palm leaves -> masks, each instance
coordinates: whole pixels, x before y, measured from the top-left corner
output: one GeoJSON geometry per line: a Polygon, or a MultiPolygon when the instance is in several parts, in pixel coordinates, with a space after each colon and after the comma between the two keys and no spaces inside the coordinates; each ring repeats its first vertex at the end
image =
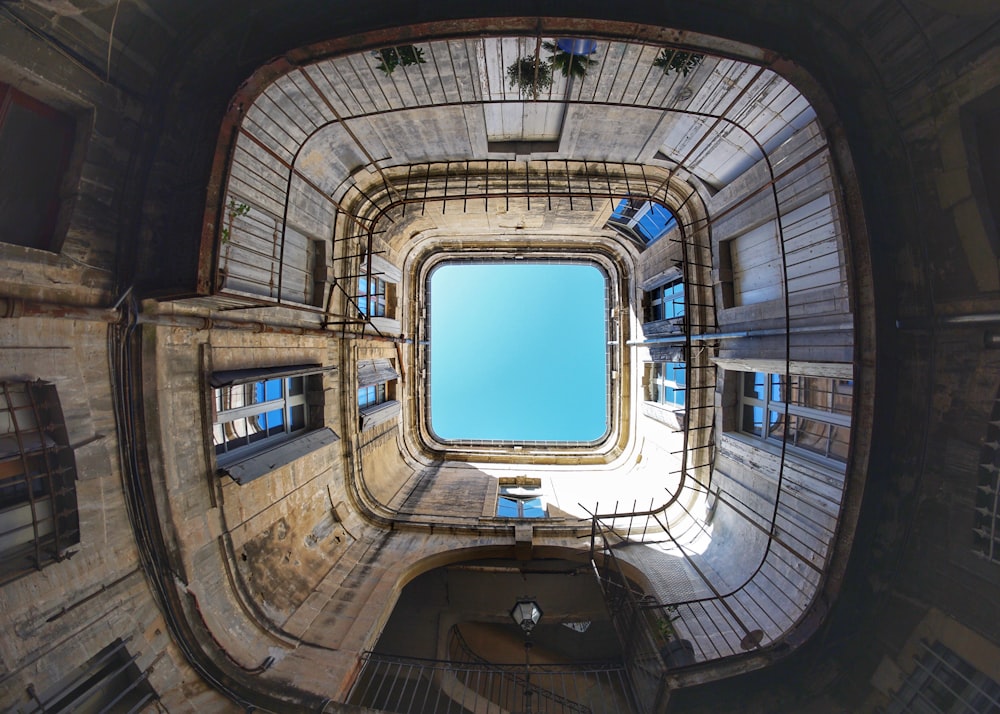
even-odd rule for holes
{"type": "Polygon", "coordinates": [[[574,76],[580,78],[584,77],[588,69],[592,66],[598,64],[597,60],[591,59],[585,55],[572,53],[564,50],[556,43],[547,41],[542,44],[543,48],[553,54],[549,60],[553,69],[560,71],[564,77],[574,76]]]}
{"type": "Polygon", "coordinates": [[[402,45],[394,47],[383,48],[372,53],[375,58],[381,60],[375,67],[388,76],[399,66],[407,66],[426,63],[423,54],[423,50],[412,45],[402,45]]]}
{"type": "Polygon", "coordinates": [[[543,60],[536,61],[534,56],[529,55],[520,58],[507,67],[507,75],[510,87],[518,86],[521,97],[530,97],[537,99],[539,92],[550,88],[553,82],[552,71],[549,63],[543,60]]]}
{"type": "Polygon", "coordinates": [[[510,87],[518,87],[522,97],[529,97],[537,99],[540,92],[551,88],[553,81],[553,72],[558,71],[565,77],[584,77],[588,69],[599,63],[584,54],[577,54],[564,50],[556,42],[546,41],[541,45],[551,56],[545,59],[527,55],[519,58],[505,69],[510,87]]]}
{"type": "Polygon", "coordinates": [[[702,54],[667,48],[663,48],[658,56],[653,62],[654,66],[662,69],[665,74],[672,72],[677,72],[685,76],[698,67],[704,58],[702,54]]]}

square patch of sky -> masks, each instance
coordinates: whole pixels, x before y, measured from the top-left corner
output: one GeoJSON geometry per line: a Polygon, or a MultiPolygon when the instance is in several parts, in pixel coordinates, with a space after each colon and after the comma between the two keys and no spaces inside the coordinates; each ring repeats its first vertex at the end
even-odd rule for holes
{"type": "Polygon", "coordinates": [[[601,438],[607,432],[607,367],[606,280],[602,271],[592,264],[527,263],[445,264],[430,276],[430,427],[440,440],[565,441],[583,442],[601,438]]]}

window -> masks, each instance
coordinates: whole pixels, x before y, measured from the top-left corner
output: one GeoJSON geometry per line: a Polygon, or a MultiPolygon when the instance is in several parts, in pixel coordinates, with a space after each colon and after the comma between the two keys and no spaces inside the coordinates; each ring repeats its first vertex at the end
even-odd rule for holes
{"type": "Polygon", "coordinates": [[[358,402],[359,408],[363,408],[376,405],[381,404],[387,401],[387,382],[377,384],[363,387],[358,389],[358,402]]]}
{"type": "Polygon", "coordinates": [[[209,383],[213,390],[213,417],[212,437],[219,472],[230,476],[241,485],[268,473],[285,464],[337,441],[339,437],[330,429],[323,426],[323,373],[334,368],[313,364],[223,371],[212,374],[209,383]]]}
{"type": "Polygon", "coordinates": [[[608,221],[609,226],[621,234],[645,244],[652,243],[667,233],[677,225],[676,219],[671,211],[661,204],[651,201],[630,197],[621,200],[616,207],[608,221]]]}
{"type": "Polygon", "coordinates": [[[851,380],[834,378],[791,375],[786,383],[784,375],[759,372],[740,373],[738,416],[740,431],[762,438],[780,441],[786,437],[789,447],[846,463],[850,438],[850,419],[853,385],[851,380]]]}
{"type": "Polygon", "coordinates": [[[215,416],[213,435],[216,454],[221,456],[247,450],[265,440],[280,438],[306,430],[308,423],[304,376],[267,379],[216,388],[214,392],[215,416]]]}
{"type": "Polygon", "coordinates": [[[915,668],[883,711],[887,714],[947,714],[953,712],[984,712],[1000,710],[1000,685],[950,649],[937,641],[930,645],[921,641],[922,655],[917,659],[915,668]]]}
{"type": "Polygon", "coordinates": [[[58,397],[54,385],[41,381],[31,382],[3,382],[0,406],[0,584],[67,557],[67,548],[79,542],[79,522],[75,489],[75,460],[69,442],[58,397]]]}
{"type": "Polygon", "coordinates": [[[545,518],[547,514],[545,503],[540,489],[522,486],[501,486],[500,492],[497,503],[497,516],[508,518],[545,518]]]}
{"type": "Polygon", "coordinates": [[[358,361],[358,391],[359,427],[362,431],[390,420],[399,413],[399,403],[395,400],[398,375],[391,359],[382,358],[358,361]]]}
{"type": "Polygon", "coordinates": [[[60,206],[60,189],[63,175],[68,167],[74,137],[75,123],[72,118],[5,84],[0,83],[0,195],[4,199],[0,204],[0,242],[54,251],[58,249],[53,240],[60,206]]]}
{"type": "Polygon", "coordinates": [[[682,280],[678,279],[656,288],[646,293],[647,300],[645,322],[651,322],[684,317],[685,311],[684,285],[682,280]]]}
{"type": "Polygon", "coordinates": [[[369,280],[363,276],[358,279],[358,288],[356,300],[359,311],[362,315],[370,317],[386,317],[386,306],[387,284],[382,278],[373,277],[369,280]]]}
{"type": "Polygon", "coordinates": [[[681,406],[685,405],[686,379],[686,364],[682,362],[659,362],[650,364],[649,393],[649,400],[657,403],[676,406],[681,406]]]}
{"type": "Polygon", "coordinates": [[[123,640],[117,639],[51,687],[44,688],[33,685],[29,687],[29,693],[44,712],[75,712],[79,714],[102,712],[130,712],[139,711],[158,696],[147,680],[148,672],[139,670],[135,662],[137,656],[130,655],[123,640]]]}

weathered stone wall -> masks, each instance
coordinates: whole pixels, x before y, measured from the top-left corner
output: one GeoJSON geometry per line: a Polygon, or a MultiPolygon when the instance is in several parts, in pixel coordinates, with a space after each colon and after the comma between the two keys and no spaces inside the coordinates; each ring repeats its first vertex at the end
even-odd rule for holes
{"type": "Polygon", "coordinates": [[[107,351],[108,327],[104,322],[35,318],[0,320],[0,351],[3,355],[2,380],[10,381],[42,379],[55,384],[76,465],[75,487],[80,526],[80,542],[70,547],[68,557],[3,585],[0,618],[6,635],[1,643],[0,706],[19,711],[29,705],[28,686],[42,695],[117,638],[124,639],[140,670],[149,672],[149,681],[165,706],[175,711],[196,710],[199,706],[225,708],[225,702],[192,672],[172,638],[144,576],[123,494],[107,351]]]}

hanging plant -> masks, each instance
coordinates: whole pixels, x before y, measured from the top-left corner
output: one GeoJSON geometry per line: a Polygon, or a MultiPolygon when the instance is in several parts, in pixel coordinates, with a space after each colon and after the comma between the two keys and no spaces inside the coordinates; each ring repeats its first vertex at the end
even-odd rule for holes
{"type": "Polygon", "coordinates": [[[403,45],[394,47],[383,48],[372,53],[375,58],[380,60],[376,68],[388,76],[399,66],[408,66],[426,63],[423,54],[423,50],[411,45],[403,45]]]}
{"type": "Polygon", "coordinates": [[[696,53],[668,48],[663,48],[658,56],[653,62],[654,66],[662,69],[665,74],[672,72],[678,72],[684,76],[686,76],[700,65],[704,58],[704,55],[696,53]]]}
{"type": "Polygon", "coordinates": [[[507,67],[506,71],[510,88],[518,87],[521,97],[531,97],[536,100],[540,92],[549,89],[553,84],[552,70],[548,62],[542,60],[536,61],[535,57],[528,55],[520,58],[507,67]]]}
{"type": "Polygon", "coordinates": [[[578,54],[564,50],[562,44],[567,41],[560,40],[557,44],[549,41],[544,42],[542,46],[548,51],[552,53],[550,60],[552,67],[560,72],[565,77],[573,76],[582,78],[591,66],[598,64],[598,60],[590,59],[586,54],[578,54]]]}
{"type": "Polygon", "coordinates": [[[251,208],[248,204],[236,202],[234,198],[230,198],[227,205],[226,212],[226,220],[221,232],[221,239],[222,243],[226,243],[230,241],[233,224],[236,218],[245,216],[250,213],[251,208]]]}

